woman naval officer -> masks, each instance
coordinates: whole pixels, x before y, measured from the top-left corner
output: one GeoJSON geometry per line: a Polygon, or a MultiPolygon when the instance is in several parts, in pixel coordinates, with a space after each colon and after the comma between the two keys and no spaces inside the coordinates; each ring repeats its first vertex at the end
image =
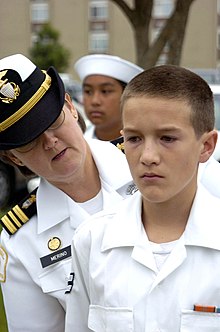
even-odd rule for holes
{"type": "Polygon", "coordinates": [[[85,128],[81,117],[74,107],[69,96],[65,93],[63,83],[55,68],[51,67],[46,71],[42,71],[26,57],[20,54],[15,54],[0,60],[0,155],[3,160],[17,166],[25,174],[36,174],[41,178],[38,190],[11,209],[1,220],[2,227],[0,254],[0,277],[9,332],[25,331],[58,332],[64,331],[66,297],[65,292],[71,270],[71,241],[75,230],[79,224],[89,216],[111,205],[118,204],[132,193],[134,187],[124,154],[111,143],[91,139],[86,141],[83,132],[85,128]]]}

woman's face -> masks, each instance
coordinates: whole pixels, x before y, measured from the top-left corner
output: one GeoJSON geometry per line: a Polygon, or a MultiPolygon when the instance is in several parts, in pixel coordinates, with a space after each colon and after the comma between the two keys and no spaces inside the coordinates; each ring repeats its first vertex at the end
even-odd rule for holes
{"type": "Polygon", "coordinates": [[[24,152],[22,150],[16,149],[11,150],[11,155],[10,159],[15,163],[19,165],[24,165],[30,169],[36,174],[46,179],[50,182],[54,184],[61,182],[69,182],[71,178],[76,176],[85,169],[85,163],[87,151],[87,145],[80,127],[78,124],[78,115],[70,100],[67,96],[65,103],[59,119],[55,121],[55,123],[35,140],[31,150],[24,152]],[[56,121],[58,125],[55,126],[56,121]]]}

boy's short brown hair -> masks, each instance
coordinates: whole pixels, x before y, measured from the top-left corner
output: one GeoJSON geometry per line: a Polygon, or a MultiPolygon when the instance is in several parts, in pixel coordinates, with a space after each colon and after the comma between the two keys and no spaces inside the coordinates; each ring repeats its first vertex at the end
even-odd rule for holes
{"type": "Polygon", "coordinates": [[[197,137],[199,137],[204,133],[213,130],[215,121],[214,108],[214,101],[213,94],[207,82],[198,75],[185,68],[172,65],[160,65],[162,66],[157,66],[144,71],[135,77],[129,82],[124,91],[121,98],[121,108],[123,112],[124,105],[129,98],[136,97],[146,97],[172,99],[184,101],[191,107],[191,122],[197,137]]]}

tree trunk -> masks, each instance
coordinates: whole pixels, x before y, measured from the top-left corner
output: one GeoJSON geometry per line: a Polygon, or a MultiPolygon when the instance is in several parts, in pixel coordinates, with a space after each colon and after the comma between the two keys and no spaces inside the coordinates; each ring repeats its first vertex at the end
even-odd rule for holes
{"type": "Polygon", "coordinates": [[[186,1],[182,0],[178,1],[176,5],[175,16],[173,23],[172,33],[169,42],[169,49],[166,63],[169,64],[180,65],[182,50],[185,34],[186,27],[187,25],[190,7],[192,3],[195,0],[190,0],[186,1]]]}
{"type": "Polygon", "coordinates": [[[167,20],[157,39],[150,46],[150,31],[150,27],[152,12],[154,1],[152,0],[134,0],[134,5],[131,9],[125,0],[110,0],[114,3],[122,10],[129,20],[133,30],[136,50],[136,63],[140,66],[146,69],[155,65],[165,46],[168,45],[168,52],[167,63],[179,65],[181,57],[183,43],[190,7],[194,0],[176,0],[176,5],[171,16],[167,20]]]}

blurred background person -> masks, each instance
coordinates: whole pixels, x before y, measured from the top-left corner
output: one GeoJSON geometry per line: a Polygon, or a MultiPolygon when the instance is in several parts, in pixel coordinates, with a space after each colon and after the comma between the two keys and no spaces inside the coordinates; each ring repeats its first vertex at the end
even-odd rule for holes
{"type": "Polygon", "coordinates": [[[97,54],[93,55],[87,55],[82,57],[75,63],[74,67],[82,83],[83,93],[83,100],[85,115],[91,123],[85,133],[85,137],[89,137],[96,138],[100,140],[108,141],[113,140],[121,136],[120,131],[122,127],[120,107],[120,99],[123,91],[129,81],[143,70],[142,68],[117,56],[101,54],[97,54]]]}

